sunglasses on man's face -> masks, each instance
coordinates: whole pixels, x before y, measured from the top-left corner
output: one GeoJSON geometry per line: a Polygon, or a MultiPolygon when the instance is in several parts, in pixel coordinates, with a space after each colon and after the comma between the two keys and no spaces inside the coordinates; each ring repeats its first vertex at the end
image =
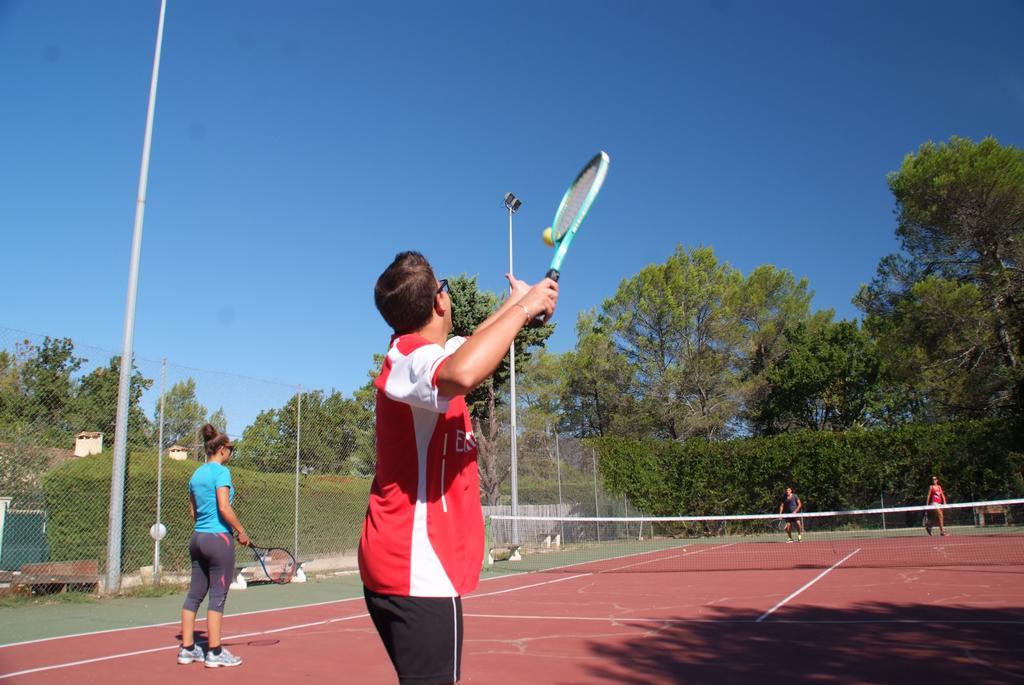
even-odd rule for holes
{"type": "Polygon", "coordinates": [[[439,285],[435,294],[439,294],[443,292],[449,292],[449,284],[448,279],[442,279],[439,281],[439,285]]]}

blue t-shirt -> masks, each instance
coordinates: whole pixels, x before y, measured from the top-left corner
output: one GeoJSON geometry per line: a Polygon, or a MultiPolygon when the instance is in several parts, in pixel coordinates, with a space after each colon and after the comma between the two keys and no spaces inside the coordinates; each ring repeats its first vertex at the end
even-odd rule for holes
{"type": "Polygon", "coordinates": [[[214,462],[209,462],[197,468],[189,482],[189,490],[195,502],[196,508],[195,532],[202,533],[230,533],[231,529],[223,519],[220,514],[217,502],[216,489],[223,487],[229,487],[229,501],[233,502],[234,490],[229,469],[221,464],[214,462]]]}

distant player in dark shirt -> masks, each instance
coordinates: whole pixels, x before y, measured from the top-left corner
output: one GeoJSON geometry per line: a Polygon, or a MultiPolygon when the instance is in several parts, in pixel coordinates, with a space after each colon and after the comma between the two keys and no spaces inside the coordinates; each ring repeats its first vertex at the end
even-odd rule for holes
{"type": "MultiPolygon", "coordinates": [[[[781,516],[785,510],[785,514],[797,514],[802,511],[802,503],[799,497],[791,487],[787,487],[785,496],[780,506],[779,512],[781,516]]],[[[793,543],[792,530],[795,522],[797,529],[797,542],[802,541],[802,535],[804,531],[802,522],[802,518],[797,517],[789,518],[785,519],[785,530],[787,534],[789,543],[793,543]]]]}

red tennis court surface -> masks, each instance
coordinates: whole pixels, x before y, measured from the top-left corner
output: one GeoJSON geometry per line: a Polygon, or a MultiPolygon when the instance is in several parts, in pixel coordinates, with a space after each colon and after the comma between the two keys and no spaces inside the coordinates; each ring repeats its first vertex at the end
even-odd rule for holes
{"type": "MultiPolygon", "coordinates": [[[[462,683],[601,683],[746,683],[769,676],[788,683],[1002,683],[1024,681],[1024,569],[1017,565],[915,567],[911,565],[876,567],[858,564],[858,555],[870,551],[851,543],[829,568],[802,568],[800,545],[785,546],[794,553],[793,569],[651,572],[596,572],[570,569],[489,579],[464,601],[465,635],[462,683]]],[[[225,617],[225,644],[246,661],[240,668],[212,670],[176,664],[177,626],[157,626],[54,639],[0,647],[0,681],[13,684],[178,682],[183,678],[231,683],[275,682],[392,683],[397,682],[360,599],[225,617]]],[[[674,555],[711,557],[737,553],[737,545],[702,545],[674,555]]],[[[1006,545],[1021,545],[1020,537],[1006,536],[1006,545]]],[[[632,563],[620,559],[620,569],[632,563]]]]}

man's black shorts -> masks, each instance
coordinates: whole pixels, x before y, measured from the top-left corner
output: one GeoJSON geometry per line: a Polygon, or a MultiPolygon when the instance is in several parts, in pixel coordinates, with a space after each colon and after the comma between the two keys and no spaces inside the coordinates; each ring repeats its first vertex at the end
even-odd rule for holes
{"type": "Polygon", "coordinates": [[[463,626],[461,597],[410,597],[378,594],[364,587],[364,596],[369,613],[398,675],[401,685],[447,685],[458,681],[460,676],[463,626]]]}

